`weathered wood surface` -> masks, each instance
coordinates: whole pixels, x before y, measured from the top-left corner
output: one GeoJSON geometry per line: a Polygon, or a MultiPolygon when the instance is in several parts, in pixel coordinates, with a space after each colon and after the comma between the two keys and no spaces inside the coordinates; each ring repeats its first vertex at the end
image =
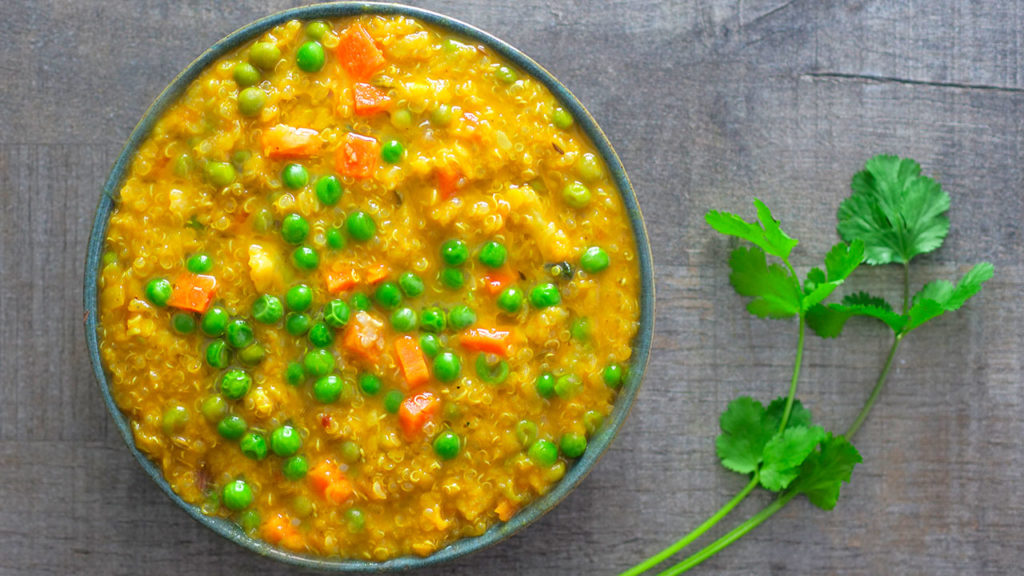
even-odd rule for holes
{"type": "MultiPolygon", "coordinates": [[[[865,458],[835,512],[825,514],[800,500],[704,568],[703,574],[1009,574],[1024,565],[1023,419],[1021,218],[1024,214],[1021,125],[1024,114],[1024,13],[1020,2],[661,1],[455,0],[421,3],[495,33],[536,58],[575,92],[607,131],[632,177],[649,225],[657,268],[657,332],[647,380],[623,433],[586,482],[554,512],[506,543],[427,574],[611,574],[675,539],[722,504],[744,481],[718,466],[711,447],[720,409],[738,392],[768,399],[785,389],[796,327],[749,318],[727,284],[727,242],[708,233],[700,217],[710,207],[746,211],[754,194],[766,200],[801,243],[795,260],[812,263],[833,242],[834,211],[854,171],[873,153],[888,151],[915,157],[951,191],[953,229],[944,249],[921,260],[914,282],[957,273],[980,258],[994,261],[998,275],[967,309],[913,335],[901,350],[887,390],[856,441],[865,458]]],[[[116,435],[91,377],[81,324],[81,282],[84,246],[102,182],[133,125],[167,82],[206,47],[232,30],[291,2],[103,1],[0,2],[0,83],[0,552],[0,574],[266,574],[292,572],[221,539],[180,512],[145,476],[116,435]]],[[[866,396],[888,343],[880,329],[857,323],[839,343],[809,340],[801,395],[822,422],[840,429],[849,423],[866,396]]],[[[897,270],[857,272],[856,284],[887,289],[898,282],[897,270]]],[[[748,515],[768,500],[760,494],[738,511],[748,515]]]]}

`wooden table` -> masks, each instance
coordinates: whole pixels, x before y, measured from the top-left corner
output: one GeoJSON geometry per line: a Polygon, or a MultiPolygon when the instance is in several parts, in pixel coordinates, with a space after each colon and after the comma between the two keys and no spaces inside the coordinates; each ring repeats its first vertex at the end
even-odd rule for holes
{"type": "MultiPolygon", "coordinates": [[[[794,259],[806,270],[834,240],[835,208],[848,191],[849,178],[873,153],[890,152],[914,157],[953,195],[952,231],[944,247],[915,265],[914,283],[961,273],[978,259],[992,260],[998,275],[966,309],[912,335],[902,348],[881,401],[855,441],[865,457],[834,513],[819,512],[802,498],[704,568],[702,574],[1005,574],[1019,572],[1024,561],[1023,419],[1021,218],[1024,214],[1021,123],[1024,116],[1024,11],[1018,3],[733,0],[577,2],[564,0],[418,2],[488,30],[533,56],[573,90],[608,132],[635,184],[653,242],[657,280],[657,326],[651,363],[634,411],[618,440],[582,486],[545,519],[499,546],[426,574],[612,574],[687,532],[739,489],[745,480],[720,468],[712,449],[719,411],[738,393],[767,400],[786,391],[796,336],[795,323],[752,319],[727,283],[729,242],[708,232],[701,215],[713,207],[751,214],[751,197],[763,198],[800,243],[794,259]]],[[[0,116],[0,572],[7,574],[292,574],[288,567],[258,557],[214,535],[173,505],[144,474],[117,436],[91,376],[82,329],[81,283],[85,243],[102,183],[130,130],[161,89],[206,46],[245,23],[294,3],[265,0],[246,4],[155,0],[146,2],[17,0],[0,4],[0,67],[3,71],[0,116]]],[[[889,342],[880,327],[856,322],[839,341],[809,340],[800,395],[822,423],[842,430],[867,396],[889,342]]],[[[850,283],[895,296],[898,268],[859,271],[850,283]]],[[[759,492],[737,511],[747,517],[770,500],[759,492]]]]}

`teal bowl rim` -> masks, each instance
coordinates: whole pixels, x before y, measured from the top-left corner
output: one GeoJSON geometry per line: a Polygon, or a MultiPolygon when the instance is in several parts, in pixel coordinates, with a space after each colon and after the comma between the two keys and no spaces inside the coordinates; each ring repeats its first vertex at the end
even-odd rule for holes
{"type": "Polygon", "coordinates": [[[229,540],[262,555],[293,565],[336,572],[361,573],[384,572],[426,567],[453,560],[497,543],[532,523],[553,508],[580,484],[612,442],[628,415],[637,394],[649,357],[654,325],[654,277],[650,244],[635,192],[616,153],[594,119],[572,93],[539,64],[507,43],[471,25],[431,11],[403,5],[372,2],[338,2],[300,7],[272,14],[238,29],[214,44],[191,63],[163,90],[135,127],[112,169],[100,197],[87,249],[84,283],[85,330],[91,364],[105,403],[124,441],[141,466],[166,495],[195,519],[229,540]],[[400,15],[414,18],[484,44],[545,85],[570,112],[598,150],[613,176],[629,216],[636,245],[641,279],[640,322],[633,344],[628,379],[620,390],[610,417],[590,441],[588,449],[551,491],[532,502],[507,522],[496,524],[480,536],[460,539],[426,557],[404,556],[381,562],[336,559],[291,553],[250,537],[230,520],[204,515],[198,507],[185,502],[173,491],[158,468],[135,445],[129,422],[114,402],[99,353],[97,331],[97,278],[107,228],[115,197],[132,158],[159,116],[205,68],[221,56],[277,25],[293,19],[308,20],[357,16],[364,14],[400,15]]]}

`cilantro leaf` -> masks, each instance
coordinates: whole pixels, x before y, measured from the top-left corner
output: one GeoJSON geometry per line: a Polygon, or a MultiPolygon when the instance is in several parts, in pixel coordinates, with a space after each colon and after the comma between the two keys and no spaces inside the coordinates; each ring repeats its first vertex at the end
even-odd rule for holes
{"type": "Polygon", "coordinates": [[[880,155],[867,161],[865,169],[854,176],[851,183],[853,194],[841,203],[837,214],[839,235],[847,242],[860,239],[865,243],[865,259],[869,264],[906,263],[917,255],[936,250],[943,242],[949,230],[949,221],[945,214],[950,206],[950,198],[933,179],[921,175],[920,165],[912,159],[902,159],[896,156],[880,155]]]}
{"type": "Polygon", "coordinates": [[[738,294],[754,298],[747,306],[749,312],[760,317],[785,318],[798,314],[801,310],[801,299],[799,286],[797,280],[791,276],[787,269],[777,264],[768,265],[764,251],[757,247],[739,247],[732,252],[729,262],[732,272],[729,280],[738,294]]]}
{"type": "Polygon", "coordinates": [[[819,336],[823,338],[834,338],[840,334],[848,319],[854,316],[865,316],[877,319],[889,326],[895,332],[901,332],[906,325],[906,318],[896,313],[888,302],[879,297],[872,296],[864,292],[859,292],[845,296],[841,303],[836,303],[815,306],[809,310],[806,316],[808,326],[819,336]]]}
{"type": "Polygon", "coordinates": [[[834,437],[829,432],[820,443],[820,450],[812,451],[802,464],[799,476],[790,486],[791,491],[805,494],[813,505],[825,510],[834,509],[840,494],[840,489],[843,482],[849,483],[855,465],[862,462],[862,458],[854,446],[842,436],[834,437]]]}
{"type": "Polygon", "coordinates": [[[836,244],[825,257],[825,262],[827,275],[825,281],[821,280],[822,274],[821,270],[816,268],[811,270],[808,275],[808,280],[814,284],[805,283],[805,295],[802,302],[803,310],[808,310],[821,302],[843,283],[848,276],[856,269],[863,260],[864,252],[864,243],[858,239],[848,245],[841,242],[836,244]]]}
{"type": "Polygon", "coordinates": [[[768,208],[762,201],[755,199],[754,204],[756,208],[759,222],[748,222],[734,214],[717,211],[709,211],[705,216],[706,222],[714,229],[723,234],[740,238],[748,241],[759,247],[766,253],[787,261],[792,249],[797,245],[798,241],[789,237],[780,227],[768,208]]]}
{"type": "Polygon", "coordinates": [[[806,458],[812,453],[825,436],[825,431],[820,427],[811,427],[800,426],[788,428],[780,434],[776,434],[765,446],[762,457],[763,461],[760,471],[760,481],[762,486],[768,490],[777,492],[786,488],[800,473],[801,466],[806,458]]]}
{"type": "Polygon", "coordinates": [[[739,473],[746,474],[754,472],[760,463],[765,444],[770,440],[777,429],[770,426],[765,417],[765,408],[760,402],[749,397],[744,396],[734,399],[720,416],[720,426],[723,433],[716,438],[716,450],[723,467],[739,473]]]}
{"type": "MultiPolygon", "coordinates": [[[[794,399],[789,418],[786,428],[802,426],[808,428],[812,426],[812,415],[810,411],[802,405],[799,399],[794,399]]],[[[766,409],[765,414],[769,427],[773,432],[777,432],[779,428],[787,399],[783,396],[777,398],[770,403],[766,409]]]]}
{"type": "Polygon", "coordinates": [[[958,309],[981,289],[983,283],[992,277],[994,273],[994,266],[988,262],[983,262],[976,265],[962,277],[959,283],[954,286],[951,282],[943,280],[928,283],[913,297],[911,307],[907,314],[907,320],[906,331],[910,331],[935,318],[947,312],[951,312],[958,309]]]}

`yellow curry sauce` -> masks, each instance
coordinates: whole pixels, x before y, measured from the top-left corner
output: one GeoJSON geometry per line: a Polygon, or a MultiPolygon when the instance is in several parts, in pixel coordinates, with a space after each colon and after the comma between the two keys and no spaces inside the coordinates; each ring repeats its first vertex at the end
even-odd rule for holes
{"type": "Polygon", "coordinates": [[[612,407],[626,371],[639,314],[636,249],[622,201],[596,150],[546,88],[485,48],[404,17],[367,16],[342,21],[282,24],[210,65],[159,119],[131,163],[109,224],[99,283],[101,353],[115,401],[130,419],[137,446],[158,464],[174,491],[209,514],[232,518],[251,535],[285,549],[311,554],[379,561],[406,554],[425,555],[507,519],[559,481],[612,407]]]}

